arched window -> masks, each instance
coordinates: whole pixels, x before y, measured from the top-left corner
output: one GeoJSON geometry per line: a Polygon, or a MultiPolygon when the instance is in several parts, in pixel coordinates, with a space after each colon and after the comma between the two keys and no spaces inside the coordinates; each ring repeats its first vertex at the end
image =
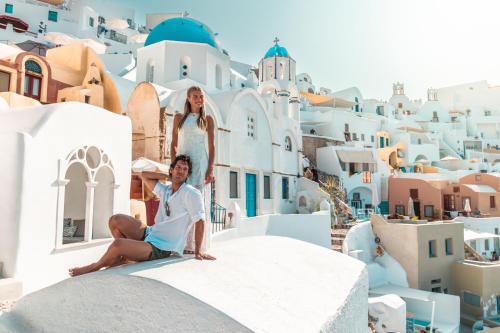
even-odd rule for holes
{"type": "Polygon", "coordinates": [[[79,242],[90,241],[94,239],[107,238],[111,237],[107,224],[107,220],[114,212],[114,200],[115,190],[118,186],[115,183],[114,169],[108,155],[95,146],[84,146],[74,151],[67,160],[67,168],[63,178],[58,181],[62,188],[61,192],[64,198],[60,197],[57,202],[63,207],[63,216],[58,216],[58,230],[62,231],[58,245],[79,242]]]}
{"type": "Polygon", "coordinates": [[[288,151],[292,151],[292,142],[290,137],[288,136],[286,136],[285,139],[285,150],[288,151]]]}
{"type": "Polygon", "coordinates": [[[42,75],[43,75],[42,68],[36,61],[30,59],[26,61],[24,67],[25,67],[24,88],[24,95],[33,99],[40,100],[41,95],[41,91],[42,75]]]}
{"type": "Polygon", "coordinates": [[[41,67],[36,61],[32,60],[27,60],[25,63],[25,68],[26,70],[36,74],[42,75],[42,69],[41,67]]]}

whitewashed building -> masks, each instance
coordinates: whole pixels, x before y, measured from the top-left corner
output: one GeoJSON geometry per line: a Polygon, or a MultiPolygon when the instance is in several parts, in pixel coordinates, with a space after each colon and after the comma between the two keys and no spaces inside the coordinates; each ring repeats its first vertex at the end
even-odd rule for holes
{"type": "Polygon", "coordinates": [[[0,178],[5,187],[0,198],[0,208],[4,215],[0,228],[0,260],[3,264],[3,276],[22,280],[24,292],[35,290],[66,277],[68,267],[98,259],[111,238],[108,227],[108,219],[114,213],[129,213],[129,205],[131,150],[131,125],[129,119],[96,107],[81,103],[68,102],[43,106],[16,109],[0,112],[0,149],[3,155],[8,157],[3,160],[0,178]],[[109,139],[112,132],[113,140],[109,139]]]}
{"type": "MultiPolygon", "coordinates": [[[[297,178],[302,174],[302,142],[299,119],[299,97],[295,82],[295,62],[286,49],[278,44],[277,40],[260,61],[256,69],[241,63],[233,62],[210,29],[202,23],[193,19],[179,17],[163,21],[152,30],[143,48],[138,49],[136,82],[147,81],[169,89],[169,93],[160,97],[162,105],[170,116],[177,112],[183,112],[187,89],[193,85],[200,86],[205,92],[206,112],[213,117],[215,124],[215,134],[216,154],[215,158],[216,202],[224,207],[228,207],[235,201],[247,216],[274,213],[296,213],[297,178]]],[[[170,146],[172,117],[169,117],[167,125],[167,141],[166,148],[170,146]]]]}

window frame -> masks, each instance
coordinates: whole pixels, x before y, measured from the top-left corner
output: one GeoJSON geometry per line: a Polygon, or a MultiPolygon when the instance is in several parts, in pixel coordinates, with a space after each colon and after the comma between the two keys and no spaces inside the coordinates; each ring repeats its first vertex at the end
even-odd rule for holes
{"type": "Polygon", "coordinates": [[[424,205],[424,217],[428,217],[433,218],[434,216],[434,205],[424,205]],[[432,210],[432,214],[430,215],[428,215],[427,210],[428,209],[431,208],[432,210]]]}
{"type": "Polygon", "coordinates": [[[292,150],[292,141],[290,137],[291,136],[286,136],[285,139],[285,151],[287,151],[291,152],[292,150]]]}
{"type": "MultiPolygon", "coordinates": [[[[481,308],[482,301],[481,296],[471,292],[467,290],[463,290],[462,293],[462,299],[463,303],[474,307],[481,308]],[[470,295],[470,296],[479,301],[477,305],[475,303],[466,301],[466,294],[470,295]]],[[[468,298],[467,296],[467,300],[470,300],[469,296],[468,298]]]]}
{"type": "Polygon", "coordinates": [[[240,194],[239,177],[239,172],[235,170],[230,170],[229,173],[229,198],[232,199],[238,199],[240,198],[240,194]],[[235,182],[236,192],[236,196],[233,196],[233,192],[231,187],[232,183],[231,184],[232,177],[230,177],[234,174],[236,183],[235,182]]]}
{"type": "Polygon", "coordinates": [[[281,180],[282,186],[282,200],[289,200],[290,196],[289,194],[290,190],[289,177],[287,176],[282,176],[282,182],[281,180]]]}
{"type": "Polygon", "coordinates": [[[264,174],[263,177],[263,199],[272,199],[272,180],[271,182],[272,177],[271,174],[264,174]],[[269,181],[268,182],[268,188],[266,188],[266,177],[269,181]],[[268,196],[266,196],[267,189],[269,191],[268,196]]]}
{"type": "Polygon", "coordinates": [[[49,10],[48,13],[48,21],[54,22],[58,22],[58,12],[53,10],[49,10]]]}
{"type": "Polygon", "coordinates": [[[247,114],[247,137],[253,140],[257,140],[257,117],[255,112],[248,111],[247,114]]]}
{"type": "Polygon", "coordinates": [[[453,238],[446,238],[445,241],[445,253],[448,257],[448,255],[452,255],[454,254],[453,247],[453,238]]]}
{"type": "Polygon", "coordinates": [[[0,92],[9,92],[10,90],[11,81],[12,77],[12,73],[7,71],[0,70],[0,79],[4,79],[7,81],[6,84],[6,90],[1,90],[0,88],[0,92]]]}
{"type": "Polygon", "coordinates": [[[429,240],[428,243],[428,257],[431,258],[436,258],[438,257],[437,248],[437,240],[429,240]]]}

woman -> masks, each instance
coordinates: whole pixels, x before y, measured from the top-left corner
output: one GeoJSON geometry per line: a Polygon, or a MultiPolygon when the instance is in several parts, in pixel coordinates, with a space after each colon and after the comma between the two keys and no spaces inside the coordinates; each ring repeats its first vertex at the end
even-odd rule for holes
{"type": "MultiPolygon", "coordinates": [[[[199,87],[193,86],[188,89],[187,96],[184,107],[184,114],[176,113],[174,117],[172,135],[170,154],[171,161],[173,161],[177,155],[184,154],[189,156],[192,162],[192,172],[187,181],[187,183],[195,187],[201,191],[204,198],[207,217],[205,220],[205,230],[202,248],[203,252],[208,248],[210,237],[210,208],[209,206],[210,188],[206,185],[211,183],[214,177],[213,174],[215,149],[214,140],[214,122],[212,117],[205,114],[204,103],[204,96],[202,91],[199,87]]],[[[191,228],[186,245],[186,253],[194,252],[194,232],[191,228]]]]}

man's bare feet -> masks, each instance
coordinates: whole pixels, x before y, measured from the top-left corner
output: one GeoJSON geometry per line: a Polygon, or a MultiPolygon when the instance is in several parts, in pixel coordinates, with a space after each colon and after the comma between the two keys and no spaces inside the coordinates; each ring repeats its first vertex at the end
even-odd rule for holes
{"type": "Polygon", "coordinates": [[[93,265],[94,264],[90,264],[90,265],[79,267],[70,268],[69,271],[68,270],[70,276],[73,277],[84,274],[92,272],[96,270],[93,265]]]}

